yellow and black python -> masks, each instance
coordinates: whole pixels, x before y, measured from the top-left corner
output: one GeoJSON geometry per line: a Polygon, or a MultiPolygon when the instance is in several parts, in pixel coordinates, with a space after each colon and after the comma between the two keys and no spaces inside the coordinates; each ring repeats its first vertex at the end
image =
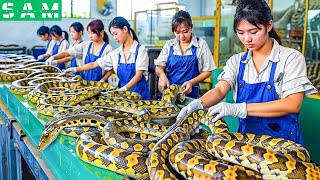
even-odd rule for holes
{"type": "MultiPolygon", "coordinates": [[[[100,167],[108,169],[133,178],[144,179],[176,179],[181,178],[169,169],[174,169],[183,177],[187,179],[228,179],[314,179],[320,176],[320,171],[318,167],[309,162],[310,158],[307,150],[300,145],[280,138],[273,138],[269,136],[259,136],[252,134],[229,133],[226,125],[221,119],[214,123],[211,121],[213,117],[208,117],[203,109],[191,113],[181,121],[177,122],[169,128],[143,122],[144,118],[137,119],[130,118],[109,122],[103,117],[90,114],[64,117],[50,124],[45,130],[41,137],[38,149],[41,150],[47,146],[58,136],[59,132],[68,127],[83,126],[96,127],[98,131],[85,133],[81,134],[77,141],[76,152],[82,160],[100,167]],[[150,135],[149,138],[159,140],[156,144],[148,139],[142,138],[148,144],[138,143],[142,141],[133,140],[128,143],[124,137],[122,141],[118,141],[117,135],[111,136],[112,132],[125,133],[125,131],[138,132],[142,132],[150,135]],[[207,125],[213,133],[206,141],[206,144],[203,140],[184,142],[185,140],[189,140],[189,134],[201,123],[207,125]],[[238,165],[229,165],[213,159],[212,156],[229,161],[238,165]],[[170,160],[172,168],[166,165],[166,159],[170,160]],[[161,129],[163,132],[155,133],[155,129],[161,129]],[[145,156],[148,150],[151,150],[148,157],[145,156]]],[[[115,107],[119,102],[114,102],[115,107]]],[[[127,107],[133,108],[129,105],[127,107]]]]}
{"type": "Polygon", "coordinates": [[[178,179],[169,169],[166,165],[164,160],[168,157],[173,168],[186,179],[262,179],[313,179],[320,178],[320,169],[312,163],[310,163],[310,157],[308,151],[302,146],[291,141],[264,135],[229,133],[227,126],[223,120],[219,120],[213,123],[211,117],[207,116],[204,110],[199,110],[189,114],[185,119],[176,123],[176,129],[182,128],[179,133],[190,134],[200,122],[209,127],[212,133],[207,139],[205,145],[207,151],[217,158],[237,164],[236,166],[226,165],[216,161],[208,159],[196,153],[204,144],[203,140],[201,145],[194,142],[196,141],[177,143],[188,138],[184,137],[179,138],[174,131],[167,133],[165,137],[158,142],[148,156],[148,170],[151,179],[178,179]]]}
{"type": "Polygon", "coordinates": [[[60,69],[56,68],[58,67],[44,65],[44,63],[37,63],[30,61],[32,62],[26,62],[23,64],[14,64],[14,66],[10,66],[9,68],[0,70],[0,81],[9,81],[11,82],[16,80],[23,79],[29,77],[33,77],[39,74],[46,73],[61,73],[60,69]]]}

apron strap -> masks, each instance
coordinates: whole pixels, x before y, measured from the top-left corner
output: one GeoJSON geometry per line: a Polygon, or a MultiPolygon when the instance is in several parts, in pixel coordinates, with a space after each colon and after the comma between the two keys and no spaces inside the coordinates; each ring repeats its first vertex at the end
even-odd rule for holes
{"type": "Polygon", "coordinates": [[[173,55],[173,46],[170,46],[169,56],[173,55]]]}
{"type": "Polygon", "coordinates": [[[87,51],[87,55],[90,54],[90,50],[92,46],[93,42],[91,42],[89,46],[87,51]]]}
{"type": "Polygon", "coordinates": [[[47,48],[46,46],[47,50],[49,46],[52,39],[50,39],[47,44],[47,48]]]}
{"type": "Polygon", "coordinates": [[[192,47],[192,55],[195,55],[196,56],[197,47],[193,46],[192,47]]]}
{"type": "MultiPolygon", "coordinates": [[[[108,44],[109,43],[104,43],[104,44],[100,50],[98,57],[102,57],[101,56],[105,48],[108,44]]],[[[92,46],[93,42],[91,42],[88,48],[87,54],[90,54],[90,50],[92,46]]],[[[82,42],[82,41],[81,40],[81,42],[82,42]]],[[[79,42],[79,44],[80,44],[80,43],[79,42]]]]}
{"type": "MultiPolygon", "coordinates": [[[[197,48],[194,46],[192,46],[192,53],[193,55],[197,53],[196,52],[197,48]]],[[[172,55],[173,55],[173,46],[170,46],[170,49],[169,56],[172,55]]],[[[199,41],[199,37],[196,37],[197,41],[199,41]]]]}
{"type": "Polygon", "coordinates": [[[245,65],[246,64],[242,62],[245,60],[246,60],[248,53],[248,51],[246,51],[242,57],[240,62],[239,69],[238,77],[238,82],[241,82],[239,80],[243,80],[245,65]]]}
{"type": "Polygon", "coordinates": [[[121,57],[120,52],[118,55],[118,65],[119,67],[121,57]]]}
{"type": "Polygon", "coordinates": [[[135,64],[136,62],[137,57],[138,55],[139,49],[141,45],[140,46],[139,42],[136,48],[135,55],[135,64]]]}
{"type": "Polygon", "coordinates": [[[98,57],[102,57],[101,56],[105,48],[108,44],[109,43],[104,43],[104,44],[101,49],[98,57]]]}
{"type": "Polygon", "coordinates": [[[269,77],[269,83],[272,83],[274,80],[275,71],[277,66],[277,62],[273,62],[272,65],[269,77]]]}

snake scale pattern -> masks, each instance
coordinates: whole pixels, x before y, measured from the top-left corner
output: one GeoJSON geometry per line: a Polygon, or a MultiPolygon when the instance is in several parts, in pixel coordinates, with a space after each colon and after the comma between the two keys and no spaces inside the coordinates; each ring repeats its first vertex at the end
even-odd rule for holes
{"type": "MultiPolygon", "coordinates": [[[[212,118],[207,115],[205,110],[199,110],[189,113],[183,120],[175,122],[175,118],[179,112],[179,108],[175,104],[176,100],[183,101],[184,97],[182,93],[183,89],[176,85],[172,85],[166,90],[160,101],[142,101],[138,94],[114,91],[114,87],[106,83],[85,81],[77,77],[73,78],[65,77],[53,67],[49,67],[35,61],[27,62],[25,57],[9,56],[4,60],[0,58],[0,81],[12,81],[11,91],[16,94],[27,94],[30,101],[37,104],[38,112],[53,117],[52,121],[48,122],[40,139],[38,149],[42,150],[46,148],[58,137],[59,133],[78,138],[76,144],[76,153],[83,161],[121,174],[136,179],[320,179],[320,168],[311,162],[308,151],[302,146],[288,140],[262,135],[230,133],[226,124],[222,119],[212,123],[212,118]],[[192,138],[192,132],[201,124],[208,126],[211,132],[196,139],[192,138]],[[1,67],[9,67],[3,71],[1,67]]],[[[308,72],[317,69],[317,64],[308,64],[308,72]]]]}

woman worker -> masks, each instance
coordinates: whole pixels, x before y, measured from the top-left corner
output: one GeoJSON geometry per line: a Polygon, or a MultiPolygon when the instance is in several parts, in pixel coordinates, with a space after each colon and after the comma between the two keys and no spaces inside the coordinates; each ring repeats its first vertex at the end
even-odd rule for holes
{"type": "Polygon", "coordinates": [[[37,29],[37,34],[40,38],[42,41],[48,41],[47,45],[47,49],[52,39],[50,34],[49,27],[45,26],[40,26],[38,30],[37,29]]]}
{"type": "MultiPolygon", "coordinates": [[[[38,61],[40,61],[44,59],[44,58],[48,58],[49,56],[53,56],[68,49],[69,47],[68,37],[68,33],[66,31],[62,31],[60,27],[57,25],[55,25],[50,28],[50,34],[52,38],[46,53],[42,55],[38,56],[38,61]],[[62,33],[64,33],[64,38],[62,37],[62,33]]],[[[56,66],[61,70],[64,69],[65,69],[65,64],[60,64],[56,66]]]]}
{"type": "MultiPolygon", "coordinates": [[[[70,45],[69,49],[73,47],[78,44],[82,43],[83,27],[83,25],[79,22],[75,22],[71,24],[69,28],[69,31],[71,38],[75,41],[70,45]]],[[[66,63],[67,65],[67,67],[76,67],[80,64],[83,64],[82,55],[83,54],[77,54],[76,57],[69,56],[61,59],[59,60],[59,64],[66,63]],[[70,60],[72,62],[69,64],[70,60]]],[[[54,61],[51,57],[49,61],[49,58],[46,62],[47,66],[48,65],[56,66],[58,64],[58,60],[54,61]]],[[[75,73],[75,75],[80,75],[83,79],[83,74],[81,73],[75,73]]]]}
{"type": "Polygon", "coordinates": [[[159,84],[158,84],[160,91],[162,91],[171,84],[176,84],[180,85],[185,88],[184,93],[188,96],[194,98],[199,98],[199,87],[198,83],[201,82],[210,76],[212,71],[216,68],[214,64],[213,58],[209,48],[205,40],[197,37],[192,33],[193,26],[190,14],[188,12],[180,10],[174,16],[172,20],[172,30],[177,38],[167,41],[162,50],[159,56],[155,61],[156,69],[157,76],[159,77],[159,84]]]}
{"type": "Polygon", "coordinates": [[[247,52],[236,54],[229,59],[223,71],[218,78],[219,81],[215,88],[208,92],[200,98],[193,101],[188,105],[182,109],[177,118],[179,120],[183,118],[187,113],[203,108],[209,108],[208,112],[211,116],[215,115],[213,122],[225,116],[239,117],[239,126],[238,131],[241,133],[251,133],[261,135],[269,135],[275,137],[287,139],[298,143],[303,144],[302,134],[299,125],[298,117],[304,96],[317,92],[315,88],[307,78],[305,59],[303,55],[296,50],[281,46],[281,41],[273,27],[273,19],[270,9],[265,1],[261,0],[243,0],[238,4],[234,18],[234,30],[241,42],[248,48],[247,52]],[[230,89],[234,89],[234,98],[236,103],[231,103],[219,102],[225,98],[230,89]]]}
{"type": "MultiPolygon", "coordinates": [[[[45,62],[48,64],[56,64],[65,63],[60,59],[69,56],[75,57],[78,55],[82,55],[83,59],[81,63],[79,63],[80,66],[85,64],[89,64],[94,62],[98,59],[105,56],[112,51],[112,47],[109,44],[109,40],[108,36],[104,30],[104,26],[102,20],[97,19],[90,22],[87,26],[88,35],[91,41],[85,41],[61,53],[51,57],[45,62]]],[[[83,79],[87,80],[98,81],[102,78],[105,72],[104,70],[97,66],[97,67],[91,69],[87,69],[83,74],[83,79]]],[[[72,67],[75,68],[77,67],[72,67]]]]}
{"type": "MultiPolygon", "coordinates": [[[[142,97],[142,99],[146,100],[150,99],[150,93],[145,75],[148,69],[149,60],[146,47],[140,45],[137,37],[134,31],[130,26],[129,22],[125,18],[121,17],[116,17],[110,22],[109,27],[109,31],[115,39],[121,46],[110,53],[106,57],[100,58],[96,61],[76,68],[69,68],[64,72],[80,72],[95,68],[100,67],[104,69],[109,72],[112,72],[112,70],[116,73],[119,79],[120,83],[120,91],[124,91],[128,90],[139,93],[142,97]]],[[[104,76],[104,80],[109,77],[104,76]]],[[[107,74],[110,75],[111,73],[107,74]]]]}

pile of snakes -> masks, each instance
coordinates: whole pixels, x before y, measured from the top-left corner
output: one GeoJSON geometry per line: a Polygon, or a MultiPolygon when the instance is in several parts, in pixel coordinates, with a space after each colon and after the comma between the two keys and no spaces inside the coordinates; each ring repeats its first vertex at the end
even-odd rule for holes
{"type": "Polygon", "coordinates": [[[0,69],[0,81],[13,81],[10,89],[13,93],[27,96],[29,102],[36,103],[38,113],[54,117],[47,123],[39,141],[38,150],[43,150],[53,143],[60,133],[66,135],[76,137],[76,153],[83,161],[134,179],[286,179],[320,179],[320,168],[311,162],[309,153],[304,147],[289,140],[262,135],[230,133],[226,124],[222,119],[215,122],[212,121],[213,117],[208,116],[206,110],[199,110],[189,113],[183,120],[175,121],[180,110],[175,103],[184,101],[183,88],[177,85],[170,85],[163,93],[162,99],[150,101],[142,100],[139,94],[127,91],[116,91],[115,87],[105,83],[83,80],[78,77],[71,77],[67,76],[54,67],[44,65],[34,61],[29,62],[25,61],[17,62],[16,57],[1,58],[0,65],[8,68],[0,69]],[[210,133],[203,130],[199,134],[194,134],[195,130],[201,124],[209,127],[210,133]]]}
{"type": "Polygon", "coordinates": [[[164,96],[161,101],[122,100],[108,104],[109,100],[105,101],[108,107],[104,106],[92,106],[85,108],[64,110],[56,114],[53,119],[47,125],[40,139],[38,149],[42,150],[54,141],[60,133],[71,136],[77,137],[76,146],[76,153],[82,160],[96,166],[110,170],[135,179],[316,179],[320,177],[320,169],[315,164],[311,163],[308,151],[302,146],[291,141],[264,135],[229,133],[226,124],[222,119],[212,123],[212,118],[207,115],[205,110],[198,110],[187,115],[183,120],[175,122],[169,126],[157,124],[153,119],[160,119],[154,115],[158,108],[152,107],[152,104],[160,103],[169,104],[166,100],[170,99],[171,103],[175,102],[175,98],[182,95],[182,88],[176,85],[172,85],[164,92],[164,96]],[[200,123],[210,127],[211,134],[194,139],[191,135],[200,123]]]}

